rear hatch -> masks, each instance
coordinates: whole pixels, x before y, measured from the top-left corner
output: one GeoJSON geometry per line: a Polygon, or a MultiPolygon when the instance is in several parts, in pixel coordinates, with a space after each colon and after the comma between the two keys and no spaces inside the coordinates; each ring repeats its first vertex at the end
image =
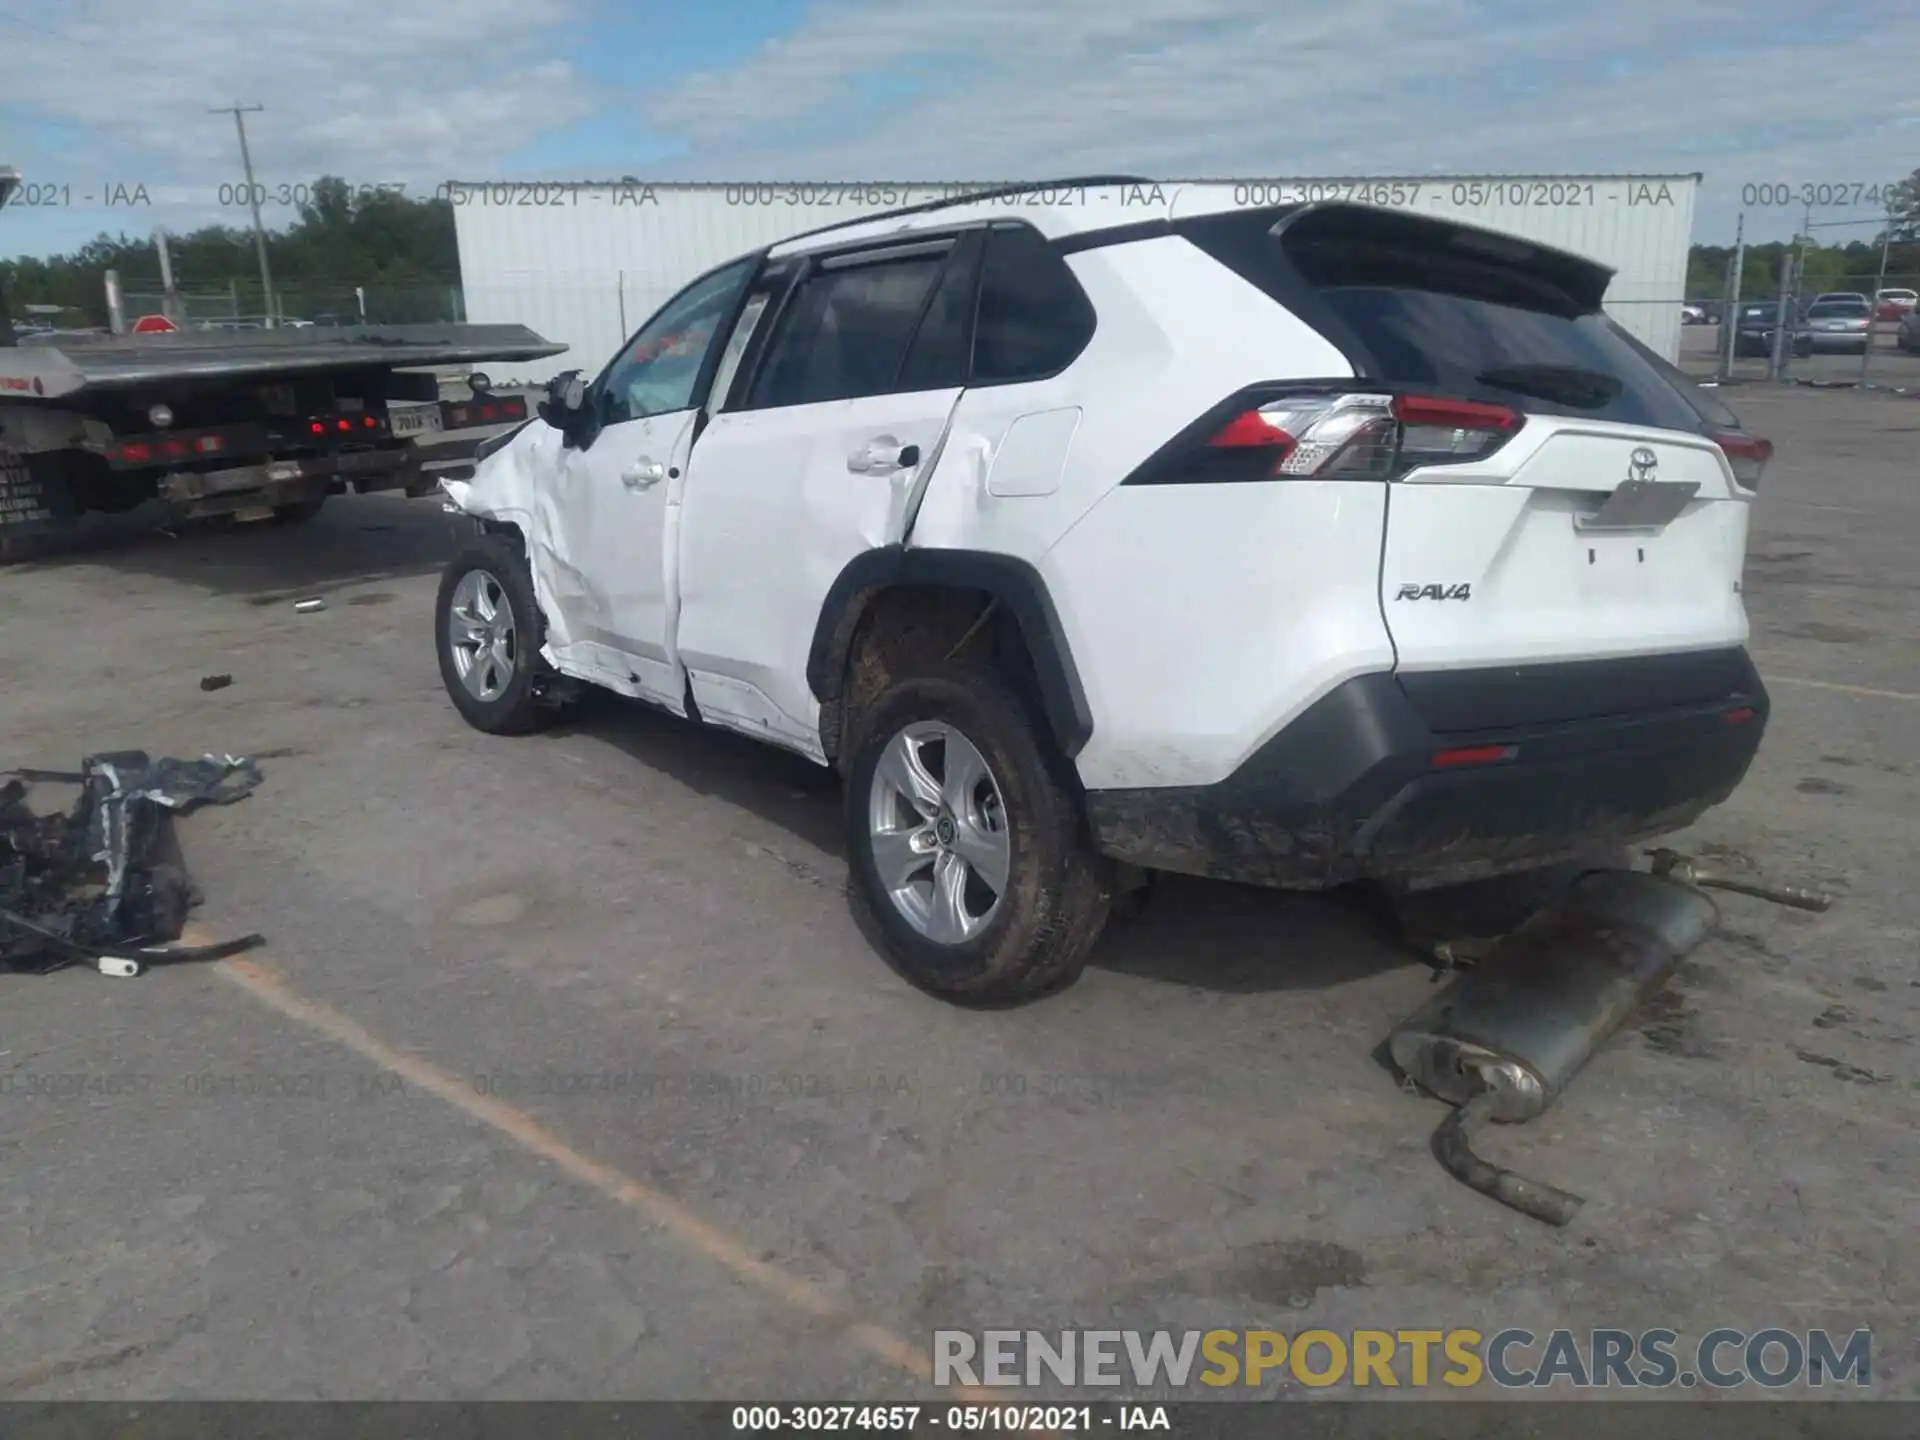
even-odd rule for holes
{"type": "MultiPolygon", "coordinates": [[[[1376,405],[1395,453],[1365,461],[1388,482],[1379,599],[1402,675],[1734,648],[1747,637],[1740,590],[1751,492],[1770,448],[1742,432],[1735,416],[1608,318],[1599,307],[1612,272],[1585,259],[1446,221],[1350,206],[1309,206],[1278,215],[1218,217],[1189,228],[1189,237],[1304,317],[1348,354],[1359,380],[1340,381],[1345,406],[1376,405]]],[[[1681,664],[1652,666],[1676,692],[1642,697],[1653,706],[1718,682],[1681,664]]],[[[1268,409],[1297,430],[1303,410],[1268,409]]],[[[1514,714],[1516,724],[1549,717],[1514,714]]]]}

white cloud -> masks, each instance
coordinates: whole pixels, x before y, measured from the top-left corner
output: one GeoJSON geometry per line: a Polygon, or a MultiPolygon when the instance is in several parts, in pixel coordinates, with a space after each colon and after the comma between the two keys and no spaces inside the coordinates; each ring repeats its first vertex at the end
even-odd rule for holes
{"type": "MultiPolygon", "coordinates": [[[[832,0],[734,65],[682,77],[637,99],[596,89],[562,57],[593,37],[596,0],[464,0],[448,6],[376,0],[66,0],[60,5],[0,10],[7,79],[0,114],[27,118],[31,148],[0,132],[0,159],[98,184],[142,182],[169,200],[168,224],[244,219],[244,210],[216,204],[217,186],[240,178],[232,122],[206,108],[233,100],[264,103],[248,126],[261,179],[295,184],[331,172],[357,183],[406,182],[413,194],[445,177],[485,178],[541,137],[586,121],[608,136],[684,145],[672,174],[704,179],[996,179],[1116,169],[1179,177],[1555,171],[1707,171],[1697,233],[1728,231],[1743,181],[1882,182],[1920,166],[1920,104],[1911,57],[1920,53],[1920,7],[1907,0],[1605,0],[1580,7],[1544,0],[832,0]]],[[[51,234],[52,216],[9,214],[7,238],[51,234]]],[[[1785,209],[1750,220],[1777,234],[1795,218],[1785,209]]],[[[118,211],[100,222],[134,228],[161,218],[118,211]]],[[[76,210],[63,220],[62,240],[94,218],[76,210]]]]}
{"type": "Polygon", "coordinates": [[[168,200],[171,223],[237,218],[218,203],[217,186],[242,177],[233,121],[207,107],[238,102],[265,106],[246,120],[257,176],[262,183],[297,184],[331,172],[359,185],[405,183],[415,192],[445,178],[494,169],[501,154],[590,113],[600,100],[542,41],[566,32],[575,0],[542,0],[545,23],[521,0],[463,0],[452,6],[383,0],[62,0],[62,4],[0,12],[0,53],[7,60],[2,104],[34,124],[25,136],[0,134],[0,154],[39,180],[66,179],[76,188],[139,183],[168,200]],[[47,154],[47,134],[65,139],[47,154]]]}
{"type": "Polygon", "coordinates": [[[858,0],[817,9],[800,29],[729,69],[688,77],[647,103],[649,120],[692,143],[700,170],[732,177],[1014,178],[1117,168],[1186,176],[1610,170],[1708,172],[1709,212],[1752,180],[1879,182],[1920,167],[1912,57],[1920,52],[1920,6],[1863,0],[1810,8],[1796,0],[1619,1],[1586,7],[1446,0],[1355,0],[1331,8],[1300,0],[926,0],[858,0]],[[822,137],[821,114],[853,100],[872,77],[905,71],[935,76],[921,96],[856,110],[866,124],[822,137]],[[1806,38],[1809,25],[1851,21],[1854,34],[1826,41],[1806,38]]]}

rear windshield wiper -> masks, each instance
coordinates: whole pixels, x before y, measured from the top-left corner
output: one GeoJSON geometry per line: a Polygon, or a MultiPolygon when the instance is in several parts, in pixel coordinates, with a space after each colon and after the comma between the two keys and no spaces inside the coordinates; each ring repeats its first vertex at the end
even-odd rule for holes
{"type": "Polygon", "coordinates": [[[1582,409],[1602,409],[1621,393],[1622,385],[1618,378],[1580,367],[1538,364],[1489,369],[1475,376],[1477,383],[1582,409]]]}

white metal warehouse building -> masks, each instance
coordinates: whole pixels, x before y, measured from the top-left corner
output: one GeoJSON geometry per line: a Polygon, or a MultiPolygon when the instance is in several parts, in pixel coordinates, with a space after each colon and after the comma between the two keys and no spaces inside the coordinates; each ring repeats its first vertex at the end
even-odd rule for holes
{"type": "MultiPolygon", "coordinates": [[[[629,179],[605,182],[476,182],[451,184],[467,315],[474,322],[517,322],[570,349],[542,365],[540,373],[501,378],[537,381],[568,367],[595,373],[637,327],[687,281],[728,259],[801,232],[931,199],[948,198],[992,183],[867,182],[653,183],[629,179]]],[[[1256,206],[1319,198],[1350,199],[1456,218],[1592,257],[1616,271],[1605,305],[1618,321],[1658,353],[1676,359],[1698,174],[1680,175],[1520,175],[1161,181],[1155,186],[1038,187],[1037,202],[1130,207],[1133,218],[1228,204],[1256,206]]]]}

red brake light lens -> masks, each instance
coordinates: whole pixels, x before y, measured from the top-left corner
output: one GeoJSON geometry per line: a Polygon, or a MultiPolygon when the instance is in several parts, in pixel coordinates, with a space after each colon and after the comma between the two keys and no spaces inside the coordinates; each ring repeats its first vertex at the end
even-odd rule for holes
{"type": "Polygon", "coordinates": [[[1486,745],[1445,750],[1434,753],[1430,761],[1434,768],[1454,768],[1501,763],[1518,757],[1518,747],[1510,745],[1486,745]]]}
{"type": "Polygon", "coordinates": [[[1721,432],[1712,437],[1726,456],[1738,484],[1749,490],[1757,490],[1762,473],[1773,453],[1772,442],[1740,432],[1721,432]]]}
{"type": "Polygon", "coordinates": [[[145,442],[128,442],[119,447],[119,458],[125,463],[149,463],[153,457],[153,447],[145,442]]]}

